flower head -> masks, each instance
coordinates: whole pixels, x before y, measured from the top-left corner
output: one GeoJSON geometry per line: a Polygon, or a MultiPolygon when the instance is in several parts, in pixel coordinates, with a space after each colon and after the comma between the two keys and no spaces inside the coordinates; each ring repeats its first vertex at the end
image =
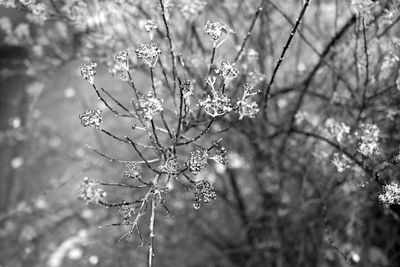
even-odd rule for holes
{"type": "Polygon", "coordinates": [[[217,69],[216,72],[218,74],[223,78],[224,82],[225,83],[229,82],[228,81],[233,79],[237,77],[238,73],[239,73],[237,69],[235,69],[235,64],[236,63],[223,60],[221,63],[221,65],[220,69],[217,69]]]}
{"type": "Polygon", "coordinates": [[[106,195],[106,193],[103,189],[98,187],[98,183],[94,180],[87,177],[85,177],[83,182],[80,185],[79,189],[80,193],[79,198],[83,200],[86,204],[93,203],[98,203],[103,200],[106,195]]]}
{"type": "Polygon", "coordinates": [[[199,101],[199,106],[203,108],[207,114],[213,117],[216,117],[224,115],[232,110],[231,103],[230,105],[230,100],[226,95],[218,93],[217,91],[213,91],[213,96],[208,95],[206,98],[199,101]]]}
{"type": "Polygon", "coordinates": [[[205,167],[206,167],[207,163],[208,155],[209,157],[207,150],[196,150],[191,152],[187,161],[186,160],[186,164],[189,169],[189,171],[196,175],[205,167]]]}
{"type": "Polygon", "coordinates": [[[81,125],[85,127],[91,126],[89,127],[99,128],[101,123],[103,122],[101,115],[101,111],[99,110],[88,110],[81,114],[80,113],[79,117],[81,121],[81,125]]]}
{"type": "Polygon", "coordinates": [[[225,165],[227,165],[228,161],[228,154],[225,148],[226,147],[218,147],[215,152],[213,156],[209,157],[210,159],[214,160],[219,163],[225,165]]]}
{"type": "Polygon", "coordinates": [[[388,184],[383,187],[383,191],[378,197],[379,201],[384,204],[388,204],[390,205],[395,204],[399,205],[400,203],[400,187],[398,183],[394,182],[390,183],[392,184],[388,184]]]}
{"type": "Polygon", "coordinates": [[[238,100],[236,104],[238,108],[237,112],[239,113],[239,120],[243,119],[243,117],[247,117],[252,118],[259,112],[258,104],[254,101],[250,100],[252,99],[244,98],[246,99],[238,100]]]}
{"type": "Polygon", "coordinates": [[[234,33],[234,31],[226,26],[226,25],[220,22],[213,22],[207,21],[207,22],[205,26],[205,33],[209,35],[211,39],[214,43],[214,47],[218,47],[219,46],[228,38],[228,34],[230,34],[234,33]],[[225,35],[225,36],[222,40],[221,37],[225,35]]]}
{"type": "Polygon", "coordinates": [[[137,163],[133,161],[130,161],[125,164],[126,169],[123,174],[123,177],[126,178],[137,179],[141,179],[141,175],[140,173],[142,169],[137,163]]]}
{"type": "Polygon", "coordinates": [[[122,205],[119,208],[118,206],[118,211],[120,215],[122,218],[122,224],[123,224],[127,225],[131,223],[132,215],[133,214],[135,213],[135,209],[134,205],[130,204],[127,203],[129,202],[123,201],[122,205]]]}
{"type": "Polygon", "coordinates": [[[352,161],[349,157],[344,154],[335,153],[333,156],[332,162],[336,167],[338,172],[342,172],[346,170],[347,169],[351,168],[352,161]]]}
{"type": "Polygon", "coordinates": [[[160,113],[163,109],[162,102],[159,98],[155,97],[153,93],[152,92],[148,92],[148,94],[143,97],[144,98],[139,99],[139,108],[142,113],[144,118],[149,121],[153,119],[154,116],[160,113]]]}
{"type": "Polygon", "coordinates": [[[154,67],[157,61],[159,56],[161,53],[161,48],[158,46],[153,42],[148,42],[150,43],[144,43],[139,46],[135,51],[137,55],[137,57],[145,62],[150,67],[154,67]]]}
{"type": "Polygon", "coordinates": [[[129,71],[129,62],[128,51],[125,49],[120,49],[122,50],[117,51],[114,56],[115,61],[121,66],[124,70],[129,71]]]}
{"type": "Polygon", "coordinates": [[[346,135],[350,133],[350,127],[345,124],[342,122],[340,123],[333,119],[334,118],[329,118],[325,123],[326,128],[329,135],[336,138],[337,142],[340,143],[341,143],[343,139],[346,135]]]}
{"type": "Polygon", "coordinates": [[[379,154],[379,133],[380,131],[377,125],[373,124],[366,124],[362,123],[360,127],[361,129],[361,133],[360,140],[358,144],[358,151],[365,156],[368,157],[379,154]]]}
{"type": "Polygon", "coordinates": [[[165,161],[164,164],[160,165],[158,168],[159,171],[166,174],[174,176],[178,175],[179,171],[179,166],[177,161],[176,158],[170,158],[165,161]]]}
{"type": "Polygon", "coordinates": [[[146,20],[141,23],[141,27],[147,32],[149,33],[158,28],[157,24],[152,20],[146,20]]]}
{"type": "Polygon", "coordinates": [[[94,76],[96,75],[96,71],[97,63],[93,62],[86,62],[88,63],[83,63],[80,67],[81,74],[83,78],[93,85],[94,83],[94,76]]]}
{"type": "Polygon", "coordinates": [[[200,208],[202,203],[208,204],[211,200],[215,200],[216,198],[216,194],[213,185],[208,181],[203,179],[196,182],[195,187],[197,192],[194,195],[194,201],[193,205],[195,209],[199,209],[200,208]]]}

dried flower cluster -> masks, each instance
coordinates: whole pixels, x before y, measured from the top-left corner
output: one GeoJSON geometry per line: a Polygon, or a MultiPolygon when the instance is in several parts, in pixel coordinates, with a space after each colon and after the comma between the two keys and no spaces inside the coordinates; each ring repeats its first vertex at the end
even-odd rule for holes
{"type": "Polygon", "coordinates": [[[239,72],[237,71],[239,70],[235,69],[235,64],[236,63],[223,60],[221,63],[221,67],[220,68],[216,70],[216,73],[223,78],[225,84],[226,84],[231,80],[237,77],[239,72]]]}
{"type": "Polygon", "coordinates": [[[205,180],[200,180],[196,182],[195,187],[197,192],[194,195],[193,207],[196,209],[200,208],[202,203],[208,204],[211,201],[216,199],[216,194],[213,186],[209,181],[205,180]]]}
{"type": "Polygon", "coordinates": [[[122,50],[117,51],[114,56],[115,61],[121,66],[124,70],[129,71],[129,62],[128,51],[125,49],[120,49],[122,50]]]}
{"type": "Polygon", "coordinates": [[[96,71],[97,63],[93,62],[86,62],[88,63],[83,63],[80,68],[81,74],[83,78],[93,85],[94,83],[94,76],[96,75],[96,71]]]}
{"type": "Polygon", "coordinates": [[[79,198],[81,199],[87,204],[94,203],[98,203],[103,200],[106,195],[106,193],[102,188],[98,187],[98,183],[94,180],[87,177],[85,177],[79,188],[79,193],[80,191],[79,198]]]}
{"type": "Polygon", "coordinates": [[[378,126],[374,124],[364,124],[364,123],[360,125],[361,131],[360,140],[358,146],[358,151],[365,156],[368,157],[379,154],[379,131],[380,133],[378,126]]]}
{"type": "Polygon", "coordinates": [[[186,162],[186,166],[188,167],[189,171],[195,175],[197,175],[203,168],[207,166],[207,162],[209,155],[207,150],[195,150],[190,153],[189,157],[186,162]]]}
{"type": "Polygon", "coordinates": [[[336,167],[338,172],[343,172],[347,169],[351,168],[352,164],[352,160],[346,155],[344,154],[334,153],[333,157],[332,162],[336,167]]]}
{"type": "Polygon", "coordinates": [[[135,51],[138,58],[140,59],[151,68],[153,68],[157,62],[160,54],[161,54],[161,48],[158,46],[153,42],[148,42],[150,43],[144,43],[139,46],[135,51]]]}
{"type": "Polygon", "coordinates": [[[145,96],[139,99],[139,108],[143,115],[144,119],[148,120],[148,121],[152,120],[154,116],[160,113],[163,109],[162,102],[159,98],[155,97],[154,93],[152,92],[148,92],[145,96]]]}
{"type": "Polygon", "coordinates": [[[250,97],[257,94],[254,85],[247,83],[244,86],[244,91],[243,95],[241,99],[237,100],[236,104],[237,108],[237,112],[239,113],[239,120],[243,119],[245,117],[253,118],[259,111],[258,104],[254,101],[252,101],[250,97]]]}
{"type": "Polygon", "coordinates": [[[171,159],[167,159],[164,163],[158,167],[158,170],[163,173],[165,173],[172,176],[175,176],[179,174],[179,166],[177,161],[176,158],[169,158],[171,159]]]}
{"type": "Polygon", "coordinates": [[[137,179],[141,179],[141,174],[142,168],[136,162],[130,161],[125,164],[126,169],[123,174],[123,177],[126,178],[137,179]]]}
{"type": "Polygon", "coordinates": [[[225,147],[218,147],[215,151],[215,153],[211,156],[208,158],[214,160],[219,163],[225,165],[227,165],[229,157],[228,158],[228,153],[225,147]]]}
{"type": "Polygon", "coordinates": [[[80,113],[79,117],[81,121],[81,125],[85,127],[89,127],[100,128],[100,125],[103,121],[101,115],[101,110],[88,110],[81,114],[80,113]]]}
{"type": "Polygon", "coordinates": [[[334,118],[330,118],[326,120],[325,125],[328,135],[336,139],[338,143],[341,143],[346,135],[350,133],[350,127],[346,125],[346,124],[342,122],[340,123],[333,119],[334,118]]]}
{"type": "Polygon", "coordinates": [[[383,193],[381,193],[378,197],[378,198],[381,203],[391,205],[395,204],[399,205],[400,203],[400,187],[398,183],[394,182],[393,182],[389,184],[388,184],[383,187],[383,193]]]}
{"type": "Polygon", "coordinates": [[[124,201],[120,207],[119,206],[118,211],[120,215],[122,218],[122,224],[127,225],[131,224],[131,220],[132,216],[135,212],[135,210],[134,206],[129,204],[125,201],[124,201]]]}
{"type": "Polygon", "coordinates": [[[218,47],[228,38],[229,34],[233,34],[234,32],[233,30],[227,27],[224,23],[218,22],[213,22],[207,21],[205,25],[205,33],[208,34],[213,42],[214,47],[218,47]]]}

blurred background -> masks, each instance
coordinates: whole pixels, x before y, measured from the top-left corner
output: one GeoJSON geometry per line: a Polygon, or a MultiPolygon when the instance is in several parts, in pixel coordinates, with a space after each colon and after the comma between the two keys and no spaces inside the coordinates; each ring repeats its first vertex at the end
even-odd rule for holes
{"type": "MultiPolygon", "coordinates": [[[[374,169],[378,168],[399,151],[399,116],[400,98],[398,76],[400,49],[398,20],[400,15],[398,1],[356,1],[314,0],[306,13],[304,21],[288,51],[272,92],[268,125],[263,118],[236,120],[230,117],[216,124],[210,133],[222,138],[231,158],[227,166],[211,163],[201,174],[214,184],[218,199],[196,211],[192,204],[192,193],[176,182],[166,200],[170,213],[160,208],[156,221],[155,266],[349,266],[400,266],[400,234],[398,206],[380,204],[377,197],[382,187],[356,166],[341,173],[332,162],[332,156],[338,148],[306,136],[294,135],[285,136],[285,127],[294,111],[306,113],[304,121],[297,125],[310,132],[317,132],[330,116],[351,126],[351,135],[338,147],[347,149],[363,162],[374,169]],[[368,159],[356,154],[358,123],[377,123],[380,129],[381,155],[368,159]],[[357,95],[361,99],[364,91],[365,63],[370,61],[365,104],[358,117],[357,95]],[[307,84],[311,89],[306,92],[300,110],[293,110],[300,90],[307,84]],[[363,29],[366,37],[370,57],[366,59],[363,44],[363,29]],[[234,122],[236,126],[225,132],[220,130],[234,122]]],[[[119,99],[128,103],[132,92],[113,62],[113,55],[118,49],[127,48],[134,71],[134,79],[139,88],[149,87],[148,74],[137,61],[133,49],[150,37],[142,28],[147,19],[152,19],[158,26],[153,38],[167,51],[167,43],[157,1],[122,0],[116,1],[24,1],[0,0],[0,267],[39,266],[146,266],[147,248],[147,219],[141,225],[144,236],[142,240],[137,236],[119,241],[129,228],[122,226],[106,227],[122,220],[118,210],[79,201],[79,187],[84,177],[92,177],[105,182],[122,182],[124,166],[107,161],[86,148],[86,143],[119,159],[137,160],[129,149],[93,129],[81,127],[79,116],[87,108],[103,110],[105,127],[120,135],[131,129],[129,122],[115,118],[98,99],[92,87],[81,77],[79,66],[83,61],[94,60],[98,63],[96,82],[119,99]]],[[[203,80],[213,45],[203,31],[206,20],[222,21],[237,32],[217,51],[216,61],[234,57],[261,1],[193,1],[165,1],[179,58],[196,73],[184,73],[191,79],[203,80]]],[[[261,89],[265,88],[277,60],[305,1],[286,0],[276,1],[266,1],[238,67],[243,75],[235,86],[246,80],[254,83],[261,89]]],[[[113,201],[136,198],[141,194],[127,189],[107,188],[107,198],[113,201]]],[[[385,182],[398,180],[400,169],[395,165],[381,174],[385,182]]],[[[138,133],[135,140],[144,141],[146,136],[138,133]]],[[[216,140],[212,135],[205,138],[204,143],[216,140]]],[[[167,66],[169,58],[166,52],[162,58],[167,66]]]]}

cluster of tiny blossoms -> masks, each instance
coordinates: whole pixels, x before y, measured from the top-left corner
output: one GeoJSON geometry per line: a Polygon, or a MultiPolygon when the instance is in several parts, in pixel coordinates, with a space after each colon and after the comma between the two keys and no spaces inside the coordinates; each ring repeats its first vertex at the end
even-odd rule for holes
{"type": "Polygon", "coordinates": [[[93,85],[94,83],[94,76],[96,75],[96,71],[97,63],[93,62],[86,62],[88,63],[83,63],[80,67],[81,74],[83,78],[93,85]]]}
{"type": "Polygon", "coordinates": [[[120,49],[122,50],[117,51],[114,56],[115,61],[121,66],[124,70],[129,71],[129,62],[128,51],[125,49],[120,49]]]}
{"type": "Polygon", "coordinates": [[[234,33],[234,31],[226,26],[226,25],[220,22],[213,22],[207,21],[205,26],[205,30],[206,34],[208,34],[213,42],[214,47],[218,47],[219,46],[228,38],[228,34],[230,34],[234,33]]]}
{"type": "Polygon", "coordinates": [[[137,57],[150,67],[153,68],[157,62],[160,54],[161,54],[161,48],[151,41],[151,42],[142,44],[135,50],[137,57]]]}
{"type": "MultiPolygon", "coordinates": [[[[134,214],[135,210],[134,206],[132,205],[127,204],[125,205],[121,205],[118,209],[118,211],[122,218],[122,224],[127,225],[129,225],[131,222],[132,214],[134,214]]],[[[124,201],[123,204],[128,203],[124,201]]]]}
{"type": "Polygon", "coordinates": [[[334,118],[330,118],[326,120],[325,125],[328,135],[330,135],[330,137],[333,137],[338,141],[336,142],[341,143],[343,139],[346,135],[350,133],[350,127],[346,125],[346,124],[342,122],[340,123],[333,119],[334,118]]]}
{"type": "Polygon", "coordinates": [[[333,156],[332,162],[336,167],[338,172],[343,172],[347,169],[351,168],[352,161],[347,155],[343,154],[335,153],[333,156]]]}
{"type": "Polygon", "coordinates": [[[383,193],[381,193],[378,197],[378,198],[381,203],[390,205],[395,204],[399,205],[400,203],[400,187],[398,183],[394,182],[393,182],[389,184],[388,184],[383,187],[383,193]]]}
{"type": "Polygon", "coordinates": [[[244,93],[242,99],[239,99],[236,103],[237,108],[238,106],[239,120],[243,119],[243,117],[247,117],[252,118],[259,112],[258,104],[254,101],[253,101],[248,97],[250,97],[257,94],[255,90],[254,85],[247,83],[244,86],[244,93]]]}
{"type": "Polygon", "coordinates": [[[358,151],[365,156],[368,157],[379,154],[379,128],[374,124],[364,124],[364,123],[360,125],[361,131],[360,141],[358,145],[358,151]]]}
{"type": "Polygon", "coordinates": [[[209,155],[207,150],[196,150],[191,152],[187,161],[186,162],[186,166],[188,167],[189,171],[196,175],[205,167],[207,166],[207,162],[209,155]]]}
{"type": "Polygon", "coordinates": [[[103,121],[101,115],[101,110],[88,110],[83,113],[79,115],[79,117],[81,121],[81,125],[85,127],[93,127],[97,129],[100,128],[100,125],[103,121]]]}
{"type": "Polygon", "coordinates": [[[176,158],[169,158],[171,159],[167,159],[163,164],[158,167],[158,171],[174,176],[178,175],[179,171],[179,166],[177,161],[176,158]]]}
{"type": "Polygon", "coordinates": [[[85,177],[83,182],[81,184],[79,190],[80,191],[79,198],[83,200],[86,204],[94,203],[98,203],[102,201],[106,195],[106,193],[103,189],[98,187],[98,183],[94,180],[87,177],[85,177]]]}
{"type": "Polygon", "coordinates": [[[163,110],[162,101],[158,98],[155,96],[153,92],[148,92],[145,96],[139,99],[139,107],[141,112],[142,112],[144,119],[148,120],[148,121],[152,120],[154,116],[158,114],[163,110]]]}
{"type": "Polygon", "coordinates": [[[141,175],[140,173],[142,169],[136,162],[130,161],[125,164],[126,169],[123,174],[123,177],[126,178],[137,179],[141,179],[141,175]]]}
{"type": "Polygon", "coordinates": [[[216,194],[213,186],[209,181],[205,180],[200,180],[196,182],[195,187],[197,192],[194,195],[194,201],[193,206],[196,210],[200,208],[202,203],[208,204],[211,200],[215,200],[216,198],[216,194]]]}
{"type": "Polygon", "coordinates": [[[216,77],[208,77],[207,79],[207,83],[211,88],[212,96],[208,95],[207,96],[206,98],[199,101],[199,106],[202,107],[207,114],[213,117],[223,116],[232,110],[230,99],[225,95],[215,90],[214,85],[216,81],[216,77]]]}
{"type": "Polygon", "coordinates": [[[226,165],[228,162],[228,158],[229,160],[228,154],[225,148],[224,147],[221,147],[217,148],[214,154],[215,155],[210,156],[209,158],[216,161],[217,162],[221,164],[226,165]]]}
{"type": "Polygon", "coordinates": [[[235,69],[235,64],[236,63],[223,60],[222,60],[220,68],[216,70],[216,73],[222,77],[224,82],[224,84],[226,84],[231,80],[237,77],[239,72],[237,71],[239,70],[235,69]]]}

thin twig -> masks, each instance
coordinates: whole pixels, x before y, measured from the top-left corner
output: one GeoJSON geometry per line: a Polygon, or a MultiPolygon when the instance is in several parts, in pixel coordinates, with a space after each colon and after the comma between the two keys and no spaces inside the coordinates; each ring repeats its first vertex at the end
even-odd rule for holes
{"type": "Polygon", "coordinates": [[[257,20],[264,7],[265,3],[265,0],[261,0],[260,4],[259,5],[248,30],[245,37],[237,54],[234,60],[235,64],[237,62],[241,55],[244,50],[246,44],[249,38],[257,20]]]}
{"type": "Polygon", "coordinates": [[[265,92],[264,102],[264,106],[263,108],[264,112],[265,112],[268,106],[268,100],[270,96],[270,92],[272,85],[273,84],[278,71],[282,63],[287,50],[288,50],[296,32],[309,5],[311,0],[305,0],[304,3],[303,7],[297,20],[286,43],[278,60],[265,92]]]}

